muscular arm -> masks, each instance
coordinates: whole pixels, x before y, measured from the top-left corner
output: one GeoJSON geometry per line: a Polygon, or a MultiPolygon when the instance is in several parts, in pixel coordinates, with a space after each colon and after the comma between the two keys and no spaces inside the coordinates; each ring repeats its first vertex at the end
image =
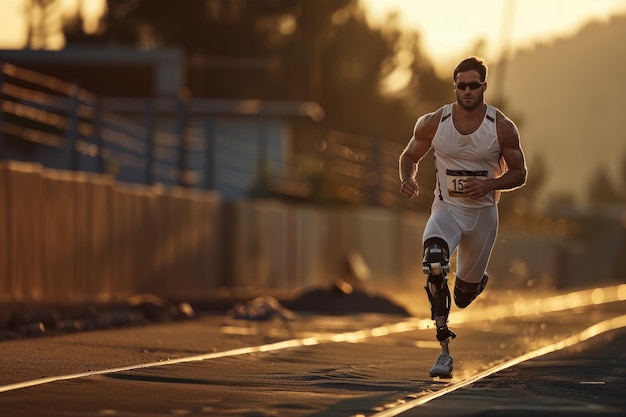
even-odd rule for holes
{"type": "Polygon", "coordinates": [[[419,118],[415,125],[412,137],[404,150],[401,154],[399,160],[399,175],[401,182],[400,193],[408,198],[418,195],[419,190],[418,184],[415,179],[417,172],[419,163],[431,147],[431,142],[437,129],[441,111],[437,111],[423,116],[419,118]]]}
{"type": "Polygon", "coordinates": [[[503,175],[498,178],[494,179],[493,189],[506,191],[518,188],[525,184],[527,176],[527,171],[524,154],[521,148],[519,133],[515,125],[505,116],[500,114],[502,121],[498,128],[498,136],[502,155],[507,165],[508,169],[503,175]]]}

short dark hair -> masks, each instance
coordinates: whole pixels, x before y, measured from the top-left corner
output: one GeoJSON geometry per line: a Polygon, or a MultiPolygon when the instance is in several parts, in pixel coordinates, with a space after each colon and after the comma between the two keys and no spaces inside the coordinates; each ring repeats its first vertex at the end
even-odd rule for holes
{"type": "Polygon", "coordinates": [[[480,81],[482,82],[486,81],[488,69],[484,59],[476,56],[472,56],[467,58],[460,62],[454,70],[453,75],[453,81],[456,82],[456,77],[459,72],[464,72],[474,70],[478,72],[480,76],[480,81]]]}

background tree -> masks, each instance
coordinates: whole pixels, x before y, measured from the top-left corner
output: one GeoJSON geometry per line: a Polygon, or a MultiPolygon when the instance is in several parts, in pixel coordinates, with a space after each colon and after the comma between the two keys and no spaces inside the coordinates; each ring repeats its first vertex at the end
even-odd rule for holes
{"type": "Polygon", "coordinates": [[[620,201],[619,192],[618,190],[607,173],[605,169],[600,168],[595,174],[589,183],[588,190],[588,199],[592,206],[599,207],[607,204],[609,205],[614,204],[620,201]]]}
{"type": "Polygon", "coordinates": [[[369,27],[357,0],[188,0],[181,2],[166,0],[107,0],[107,12],[102,18],[100,31],[95,35],[84,35],[79,17],[67,22],[65,33],[68,46],[84,43],[99,43],[106,46],[152,48],[177,46],[185,52],[188,86],[193,96],[217,98],[251,98],[285,100],[314,100],[320,102],[327,114],[326,124],[328,128],[406,142],[414,119],[422,110],[443,102],[442,97],[450,95],[440,89],[445,85],[435,74],[433,67],[420,52],[417,40],[409,45],[415,58],[411,83],[403,96],[388,96],[381,90],[381,81],[395,69],[397,53],[407,47],[400,44],[401,34],[395,29],[369,27]]]}

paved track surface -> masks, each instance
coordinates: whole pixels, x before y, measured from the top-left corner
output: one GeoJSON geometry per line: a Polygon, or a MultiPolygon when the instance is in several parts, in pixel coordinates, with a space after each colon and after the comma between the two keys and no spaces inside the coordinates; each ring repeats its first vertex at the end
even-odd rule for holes
{"type": "Polygon", "coordinates": [[[626,331],[622,329],[601,335],[566,349],[533,359],[485,378],[465,388],[460,389],[401,414],[406,417],[439,415],[453,417],[478,416],[505,417],[518,416],[549,417],[560,416],[564,417],[587,416],[626,416],[626,348],[626,331]]]}
{"type": "Polygon", "coordinates": [[[456,416],[626,416],[626,349],[626,285],[571,294],[486,294],[466,310],[452,312],[449,325],[459,336],[450,344],[456,367],[452,379],[429,378],[428,371],[440,351],[427,312],[414,308],[414,317],[380,314],[328,315],[304,314],[300,319],[288,322],[278,319],[266,321],[234,320],[222,314],[201,315],[191,321],[0,342],[0,416],[15,416],[416,416],[427,415],[456,416]]]}

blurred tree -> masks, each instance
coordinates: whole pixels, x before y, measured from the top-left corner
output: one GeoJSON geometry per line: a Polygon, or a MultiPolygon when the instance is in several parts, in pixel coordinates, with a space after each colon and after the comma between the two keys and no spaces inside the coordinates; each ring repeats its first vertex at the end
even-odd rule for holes
{"type": "MultiPolygon", "coordinates": [[[[357,0],[316,1],[288,0],[187,0],[183,3],[166,0],[107,0],[107,12],[102,18],[102,31],[91,38],[109,46],[130,46],[143,48],[180,47],[187,56],[188,86],[196,97],[309,99],[312,94],[310,80],[314,77],[313,65],[319,53],[318,39],[331,23],[330,15],[357,0]]],[[[89,41],[76,24],[69,24],[65,34],[68,45],[89,41]]]]}
{"type": "Polygon", "coordinates": [[[420,37],[418,32],[408,34],[404,44],[404,52],[411,56],[410,71],[411,76],[406,88],[401,93],[410,104],[413,113],[419,115],[432,111],[445,104],[454,100],[452,73],[447,78],[440,78],[436,73],[434,65],[430,61],[421,51],[420,46],[420,37]]]}
{"type": "Polygon", "coordinates": [[[402,141],[406,140],[410,122],[402,102],[398,99],[385,96],[380,90],[380,82],[383,75],[383,63],[394,55],[394,45],[380,31],[372,30],[362,16],[351,15],[341,24],[335,27],[331,37],[327,38],[322,47],[321,72],[322,87],[320,101],[328,114],[328,124],[334,128],[354,133],[373,136],[393,138],[398,133],[389,130],[400,122],[403,129],[402,141]],[[399,116],[403,121],[398,120],[399,116]]]}
{"type": "Polygon", "coordinates": [[[186,52],[189,88],[195,97],[230,98],[247,98],[318,101],[326,110],[328,128],[406,142],[417,114],[433,110],[450,96],[448,83],[437,78],[432,64],[420,53],[417,33],[409,35],[415,39],[407,45],[401,45],[402,35],[392,23],[379,29],[369,27],[357,0],[187,0],[183,3],[166,0],[107,0],[107,13],[102,17],[101,30],[92,35],[85,34],[79,17],[66,21],[65,34],[68,46],[84,43],[99,43],[109,46],[129,46],[147,48],[179,46],[186,52]],[[415,56],[411,80],[403,94],[389,97],[381,88],[381,81],[397,67],[397,54],[407,52],[415,56]]]}
{"type": "Polygon", "coordinates": [[[589,184],[587,194],[588,192],[588,199],[591,205],[596,207],[600,207],[607,204],[614,204],[620,201],[619,193],[605,169],[599,168],[589,184]]]}
{"type": "Polygon", "coordinates": [[[58,41],[54,39],[57,33],[61,2],[56,0],[30,0],[25,8],[27,15],[27,38],[26,43],[29,49],[45,49],[57,46],[58,41]]]}

